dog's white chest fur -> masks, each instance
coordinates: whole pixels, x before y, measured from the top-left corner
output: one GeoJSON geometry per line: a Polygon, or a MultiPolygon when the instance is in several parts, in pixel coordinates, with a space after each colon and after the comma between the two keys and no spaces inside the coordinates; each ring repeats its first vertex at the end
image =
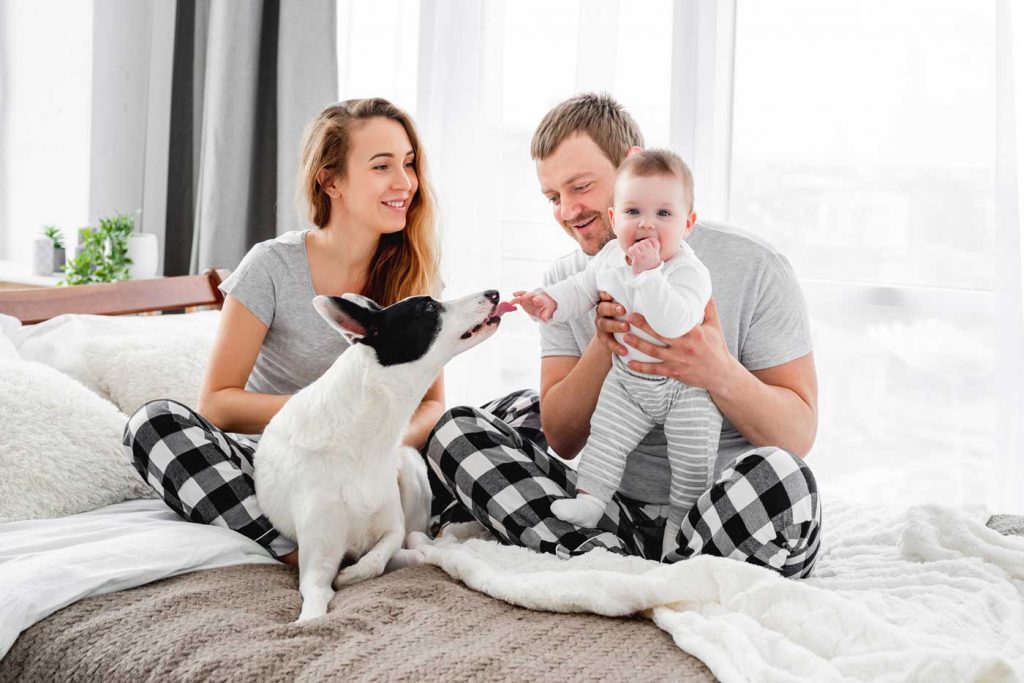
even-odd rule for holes
{"type": "Polygon", "coordinates": [[[300,622],[323,615],[336,588],[380,575],[384,570],[423,561],[420,551],[401,548],[409,533],[425,531],[429,516],[430,494],[425,463],[417,451],[399,444],[414,411],[448,359],[480,342],[498,328],[498,292],[492,290],[441,304],[429,297],[411,297],[384,309],[360,296],[316,297],[313,304],[328,323],[355,343],[316,381],[293,396],[267,425],[255,455],[255,495],[268,519],[278,531],[299,542],[300,590],[304,599],[300,622]],[[356,562],[338,571],[344,558],[356,562]]]}
{"type": "Polygon", "coordinates": [[[398,461],[396,448],[408,415],[395,415],[398,402],[385,391],[364,386],[366,367],[361,357],[373,351],[358,345],[347,351],[323,377],[291,398],[266,428],[255,457],[257,498],[274,527],[292,539],[300,541],[298,529],[312,527],[325,534],[344,534],[348,553],[361,556],[380,538],[384,529],[379,513],[400,496],[397,481],[398,461]]]}

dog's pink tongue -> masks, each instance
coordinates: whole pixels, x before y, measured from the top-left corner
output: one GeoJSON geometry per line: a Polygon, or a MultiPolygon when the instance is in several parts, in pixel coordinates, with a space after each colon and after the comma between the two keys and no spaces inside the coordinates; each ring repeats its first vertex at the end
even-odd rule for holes
{"type": "Polygon", "coordinates": [[[499,303],[494,313],[495,317],[499,317],[506,313],[511,312],[517,310],[516,306],[512,303],[503,301],[499,303]]]}

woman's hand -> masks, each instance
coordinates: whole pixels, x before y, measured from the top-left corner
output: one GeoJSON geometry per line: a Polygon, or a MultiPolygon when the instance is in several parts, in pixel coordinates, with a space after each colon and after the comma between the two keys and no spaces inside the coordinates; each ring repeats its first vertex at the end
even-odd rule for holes
{"type": "Polygon", "coordinates": [[[549,295],[542,291],[527,292],[523,290],[513,292],[514,297],[511,301],[511,303],[519,306],[531,316],[539,319],[544,322],[548,322],[550,320],[557,308],[557,302],[549,295]]]}

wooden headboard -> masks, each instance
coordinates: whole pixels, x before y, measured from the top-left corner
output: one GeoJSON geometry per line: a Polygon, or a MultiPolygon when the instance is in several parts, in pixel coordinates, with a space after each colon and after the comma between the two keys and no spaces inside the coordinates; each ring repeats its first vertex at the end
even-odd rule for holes
{"type": "Polygon", "coordinates": [[[65,313],[123,315],[159,311],[181,310],[196,307],[220,307],[224,299],[217,286],[228,276],[230,271],[211,268],[200,275],[134,280],[112,283],[55,287],[38,289],[0,290],[0,313],[16,317],[24,324],[35,324],[65,313]]]}

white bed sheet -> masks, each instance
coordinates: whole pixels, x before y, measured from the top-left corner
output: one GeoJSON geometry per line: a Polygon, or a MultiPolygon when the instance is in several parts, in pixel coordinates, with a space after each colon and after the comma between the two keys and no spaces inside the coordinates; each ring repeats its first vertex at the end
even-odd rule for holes
{"type": "Polygon", "coordinates": [[[132,500],[64,518],[15,522],[0,524],[0,659],[5,655],[21,632],[56,611],[83,598],[130,588],[187,572],[238,564],[276,563],[261,546],[239,534],[223,528],[191,523],[182,519],[160,500],[132,500]]]}

